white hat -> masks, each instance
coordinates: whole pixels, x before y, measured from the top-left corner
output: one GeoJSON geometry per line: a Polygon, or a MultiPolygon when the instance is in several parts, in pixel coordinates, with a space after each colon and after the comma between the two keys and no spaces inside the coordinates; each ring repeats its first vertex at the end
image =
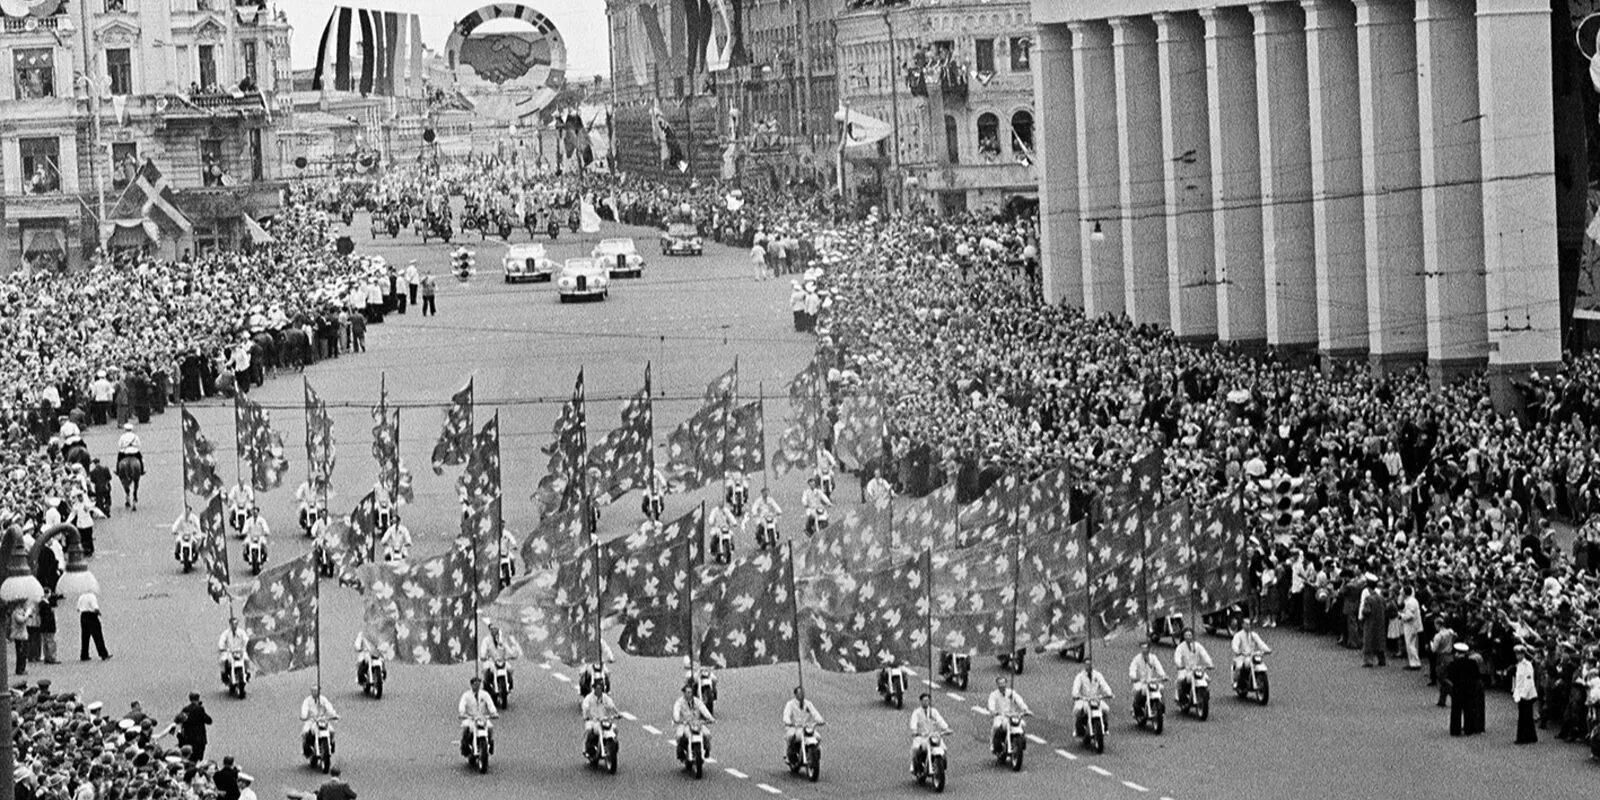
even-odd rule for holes
{"type": "Polygon", "coordinates": [[[91,714],[98,714],[103,709],[104,705],[102,701],[96,701],[87,705],[86,708],[87,712],[91,714]]]}
{"type": "Polygon", "coordinates": [[[1466,653],[1470,651],[1468,644],[1461,642],[1456,642],[1453,647],[1454,651],[1460,653],[1466,653]]]}
{"type": "Polygon", "coordinates": [[[241,772],[237,777],[237,781],[244,783],[253,783],[255,779],[250,774],[241,772]]]}
{"type": "Polygon", "coordinates": [[[123,430],[128,431],[134,431],[135,427],[132,422],[128,422],[123,425],[123,430]]]}

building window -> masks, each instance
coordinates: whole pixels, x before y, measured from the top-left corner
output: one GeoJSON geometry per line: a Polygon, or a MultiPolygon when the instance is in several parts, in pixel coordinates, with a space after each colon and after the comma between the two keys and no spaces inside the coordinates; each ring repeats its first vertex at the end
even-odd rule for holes
{"type": "Polygon", "coordinates": [[[244,77],[240,88],[245,91],[255,91],[258,83],[257,62],[257,43],[253,41],[244,41],[242,45],[243,71],[244,77]]]}
{"type": "Polygon", "coordinates": [[[251,180],[256,181],[263,180],[263,142],[261,128],[252,128],[249,132],[249,141],[251,160],[251,180]]]}
{"type": "Polygon", "coordinates": [[[30,99],[55,97],[53,51],[48,48],[28,48],[14,50],[14,68],[17,99],[30,99]]]}
{"type": "Polygon", "coordinates": [[[994,39],[975,39],[974,67],[979,72],[994,72],[995,65],[994,52],[994,39]]]}
{"type": "Polygon", "coordinates": [[[978,151],[981,156],[991,159],[999,155],[1001,151],[998,129],[999,125],[998,117],[991,113],[985,112],[978,117],[977,122],[978,151]]]}
{"type": "Polygon", "coordinates": [[[201,89],[208,92],[215,91],[218,87],[215,54],[216,47],[212,45],[200,45],[198,49],[199,71],[199,84],[201,89]]]}
{"type": "Polygon", "coordinates": [[[944,122],[947,156],[947,161],[951,164],[960,164],[959,134],[959,126],[954,116],[946,114],[944,122]]]}
{"type": "Polygon", "coordinates": [[[19,147],[22,177],[22,191],[27,194],[45,194],[60,191],[59,156],[59,141],[55,137],[46,138],[24,138],[19,140],[19,147]]]}
{"type": "Polygon", "coordinates": [[[1034,122],[1031,112],[1024,110],[1018,110],[1011,119],[1012,139],[1012,149],[1019,155],[1027,154],[1031,155],[1034,145],[1034,122]]]}
{"type": "Polygon", "coordinates": [[[1012,37],[1009,42],[1009,47],[1011,68],[1012,72],[1026,72],[1031,70],[1031,38],[1025,37],[1012,37]]]}
{"type": "Polygon", "coordinates": [[[66,225],[64,220],[57,219],[19,220],[20,246],[24,261],[33,271],[56,272],[66,267],[66,225]]]}
{"type": "Polygon", "coordinates": [[[225,172],[222,155],[222,139],[201,139],[200,144],[200,150],[202,169],[203,187],[215,187],[222,186],[225,172]]]}
{"type": "Polygon", "coordinates": [[[225,251],[229,248],[229,241],[228,232],[224,224],[219,222],[215,225],[194,225],[193,234],[195,249],[194,256],[200,256],[225,251]]]}
{"type": "Polygon", "coordinates": [[[110,90],[113,95],[132,95],[132,77],[131,50],[123,48],[105,50],[107,72],[110,83],[110,90]]]}
{"type": "Polygon", "coordinates": [[[140,165],[138,158],[138,145],[133,142],[113,142],[111,148],[111,167],[112,185],[114,189],[123,189],[134,180],[140,165]]]}
{"type": "Polygon", "coordinates": [[[105,11],[108,13],[121,13],[129,11],[128,4],[128,0],[105,0],[105,11]]]}

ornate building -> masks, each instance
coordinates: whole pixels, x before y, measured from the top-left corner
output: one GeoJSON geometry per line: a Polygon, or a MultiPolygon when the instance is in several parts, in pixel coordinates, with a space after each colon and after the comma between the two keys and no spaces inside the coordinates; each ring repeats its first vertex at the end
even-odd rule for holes
{"type": "Polygon", "coordinates": [[[231,248],[264,233],[257,222],[282,207],[275,130],[290,108],[290,26],[256,2],[236,6],[225,0],[46,0],[26,16],[0,20],[0,179],[4,182],[0,266],[76,267],[98,247],[154,247],[168,255],[231,248]]]}
{"type": "Polygon", "coordinates": [[[1038,176],[1033,161],[1035,118],[1031,51],[1033,26],[1027,0],[913,0],[893,3],[858,0],[838,13],[838,90],[840,102],[851,110],[894,123],[895,133],[880,147],[852,147],[843,155],[851,191],[888,202],[927,203],[948,212],[984,208],[998,209],[1017,199],[1037,196],[1038,176]]]}

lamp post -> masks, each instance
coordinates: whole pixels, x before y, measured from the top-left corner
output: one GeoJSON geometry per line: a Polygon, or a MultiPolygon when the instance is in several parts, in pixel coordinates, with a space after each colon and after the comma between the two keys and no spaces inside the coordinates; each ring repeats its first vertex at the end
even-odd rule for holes
{"type": "MultiPolygon", "coordinates": [[[[67,539],[67,565],[55,589],[66,597],[99,592],[98,581],[88,569],[77,529],[73,525],[59,524],[48,529],[37,538],[31,553],[25,548],[23,532],[15,526],[8,528],[0,539],[0,551],[5,557],[4,579],[0,583],[0,613],[4,613],[0,629],[6,640],[0,648],[0,679],[9,679],[9,658],[12,647],[10,637],[15,611],[42,602],[45,598],[45,590],[33,573],[39,552],[57,535],[67,539]]],[[[0,798],[14,797],[15,752],[13,747],[12,710],[12,697],[10,689],[0,685],[0,798]]]]}
{"type": "Polygon", "coordinates": [[[833,117],[839,128],[839,142],[836,151],[836,180],[839,193],[841,209],[848,209],[848,195],[846,187],[845,160],[844,152],[848,137],[848,132],[849,107],[847,103],[840,106],[836,111],[833,117]]]}

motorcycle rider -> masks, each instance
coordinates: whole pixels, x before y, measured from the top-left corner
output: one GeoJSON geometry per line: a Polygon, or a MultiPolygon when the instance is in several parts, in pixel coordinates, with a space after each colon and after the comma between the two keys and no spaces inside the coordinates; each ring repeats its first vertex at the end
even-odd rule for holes
{"type": "Polygon", "coordinates": [[[668,483],[663,472],[657,468],[652,468],[648,477],[641,500],[641,510],[648,519],[659,519],[660,514],[655,509],[664,507],[664,496],[668,488],[668,483]]]}
{"type": "Polygon", "coordinates": [[[724,503],[713,507],[708,515],[707,525],[711,530],[728,534],[728,543],[731,552],[733,530],[740,521],[724,503]]]}
{"type": "Polygon", "coordinates": [[[246,550],[253,545],[259,545],[265,555],[270,529],[266,521],[260,514],[260,509],[253,505],[249,508],[244,528],[244,535],[246,550]]]}
{"type": "Polygon", "coordinates": [[[488,626],[489,635],[482,643],[480,649],[480,662],[484,667],[483,678],[486,685],[492,685],[493,665],[503,660],[506,664],[508,690],[514,688],[514,672],[511,667],[511,662],[522,657],[523,653],[518,643],[503,634],[497,623],[491,622],[488,626]]]}
{"type": "Polygon", "coordinates": [[[412,537],[408,530],[402,523],[399,515],[395,513],[392,517],[392,523],[385,531],[382,536],[381,541],[385,561],[399,560],[403,561],[409,559],[409,550],[413,542],[412,537]]]}
{"type": "Polygon", "coordinates": [[[931,695],[926,692],[919,694],[919,707],[915,708],[910,716],[909,729],[912,737],[911,754],[911,770],[914,775],[926,756],[929,738],[934,735],[947,735],[951,732],[947,723],[940,712],[932,706],[931,695]]]}
{"type": "Polygon", "coordinates": [[[134,425],[130,422],[123,426],[123,432],[118,438],[117,451],[119,459],[124,456],[132,456],[137,459],[142,470],[145,465],[142,453],[142,446],[140,438],[134,431],[134,425]]]}
{"type": "MultiPolygon", "coordinates": [[[[703,724],[713,724],[717,721],[697,695],[695,683],[687,681],[682,687],[680,697],[675,700],[672,710],[672,717],[675,727],[678,760],[686,761],[689,729],[690,724],[697,721],[703,724]]],[[[703,739],[705,756],[710,757],[711,737],[709,730],[702,728],[701,734],[703,739]]]]}
{"type": "Polygon", "coordinates": [[[1103,674],[1094,668],[1092,656],[1086,653],[1082,669],[1074,678],[1072,692],[1074,703],[1074,714],[1076,728],[1080,733],[1087,730],[1089,702],[1096,699],[1106,704],[1115,697],[1103,674]]]}
{"type": "Polygon", "coordinates": [[[769,520],[772,527],[771,535],[775,541],[777,537],[777,521],[783,513],[781,508],[771,496],[768,488],[762,487],[760,496],[751,506],[750,515],[756,519],[758,527],[769,520]]]}
{"type": "Polygon", "coordinates": [[[198,551],[201,532],[200,521],[197,513],[191,509],[180,515],[174,522],[171,528],[174,538],[174,557],[178,558],[182,539],[187,534],[193,540],[196,551],[198,551]]]}
{"type": "Polygon", "coordinates": [[[620,714],[611,697],[598,686],[591,686],[590,691],[584,698],[581,704],[581,711],[585,726],[584,752],[585,756],[600,744],[601,723],[607,720],[616,719],[620,714]]]}
{"type": "Polygon", "coordinates": [[[248,515],[248,510],[255,507],[255,497],[253,487],[240,480],[228,493],[230,519],[233,523],[236,531],[242,536],[243,524],[248,515]]]}
{"type": "MultiPolygon", "coordinates": [[[[302,741],[303,757],[311,758],[314,739],[314,728],[316,719],[320,717],[336,720],[340,718],[329,699],[321,693],[319,685],[313,685],[311,692],[302,702],[300,716],[303,722],[302,729],[302,741]]],[[[330,729],[330,741],[332,733],[330,729]]]]}
{"type": "Polygon", "coordinates": [[[818,447],[816,455],[816,461],[812,477],[816,479],[818,485],[831,501],[831,495],[835,485],[834,480],[834,473],[838,466],[838,460],[830,451],[823,447],[818,447]]]}
{"type": "Polygon", "coordinates": [[[1165,681],[1168,677],[1159,657],[1151,651],[1151,642],[1147,639],[1140,643],[1140,653],[1134,657],[1129,666],[1129,678],[1132,684],[1133,705],[1136,710],[1145,702],[1147,684],[1153,680],[1165,681]]]}
{"type": "Polygon", "coordinates": [[[1252,628],[1250,619],[1245,615],[1237,619],[1239,627],[1232,637],[1231,648],[1233,655],[1234,679],[1236,688],[1246,685],[1244,670],[1250,666],[1255,655],[1267,655],[1272,651],[1252,628]]]}
{"type": "Polygon", "coordinates": [[[1174,656],[1175,669],[1177,673],[1177,689],[1180,697],[1187,691],[1192,691],[1192,674],[1195,669],[1213,670],[1215,665],[1203,644],[1196,640],[1192,629],[1185,628],[1182,640],[1175,649],[1174,656]]]}
{"type": "Polygon", "coordinates": [[[685,682],[696,686],[696,696],[704,699],[705,695],[709,695],[714,702],[717,695],[717,677],[715,673],[708,665],[702,664],[697,668],[693,663],[690,656],[684,656],[685,682]],[[704,695],[700,691],[700,672],[705,671],[709,684],[704,695]]]}
{"type": "Polygon", "coordinates": [[[358,685],[363,687],[367,685],[372,656],[378,652],[374,643],[369,639],[364,631],[358,631],[354,644],[354,649],[357,655],[357,675],[358,685]]]}
{"type": "Polygon", "coordinates": [[[472,751],[473,722],[478,718],[487,718],[490,752],[494,750],[493,719],[498,718],[498,712],[491,696],[482,688],[483,680],[475,674],[470,680],[470,688],[462,694],[458,702],[458,714],[460,718],[461,736],[460,746],[462,756],[470,758],[472,751]]]}
{"type": "Polygon", "coordinates": [[[386,531],[392,526],[395,513],[387,489],[375,485],[374,529],[380,531],[386,531]]]}
{"type": "Polygon", "coordinates": [[[987,708],[992,717],[991,746],[993,754],[999,755],[1005,751],[1005,729],[1009,717],[1014,716],[1024,717],[1032,715],[1028,706],[1021,696],[1009,686],[1008,678],[999,675],[995,681],[996,687],[990,694],[987,701],[987,708]]]}
{"type": "Polygon", "coordinates": [[[295,497],[297,504],[297,516],[299,523],[309,536],[311,534],[309,529],[313,523],[317,501],[316,492],[309,480],[301,482],[295,491],[295,497]]]}
{"type": "Polygon", "coordinates": [[[742,526],[749,497],[749,479],[739,470],[730,470],[725,476],[724,503],[734,518],[742,526]]]}
{"type": "Polygon", "coordinates": [[[239,618],[230,616],[227,628],[221,634],[218,641],[219,667],[223,684],[230,684],[229,665],[230,654],[236,651],[243,654],[247,678],[253,667],[249,653],[249,634],[239,628],[239,618]]]}
{"type": "Polygon", "coordinates": [[[803,687],[796,686],[793,692],[793,698],[786,702],[782,714],[782,722],[786,731],[786,756],[788,761],[797,763],[804,729],[807,725],[822,726],[825,721],[815,705],[806,699],[803,687]]]}
{"type": "Polygon", "coordinates": [[[802,504],[806,512],[805,531],[808,537],[817,532],[819,519],[826,515],[826,509],[833,505],[826,491],[819,487],[819,478],[813,477],[808,480],[808,486],[802,496],[802,504]]]}

